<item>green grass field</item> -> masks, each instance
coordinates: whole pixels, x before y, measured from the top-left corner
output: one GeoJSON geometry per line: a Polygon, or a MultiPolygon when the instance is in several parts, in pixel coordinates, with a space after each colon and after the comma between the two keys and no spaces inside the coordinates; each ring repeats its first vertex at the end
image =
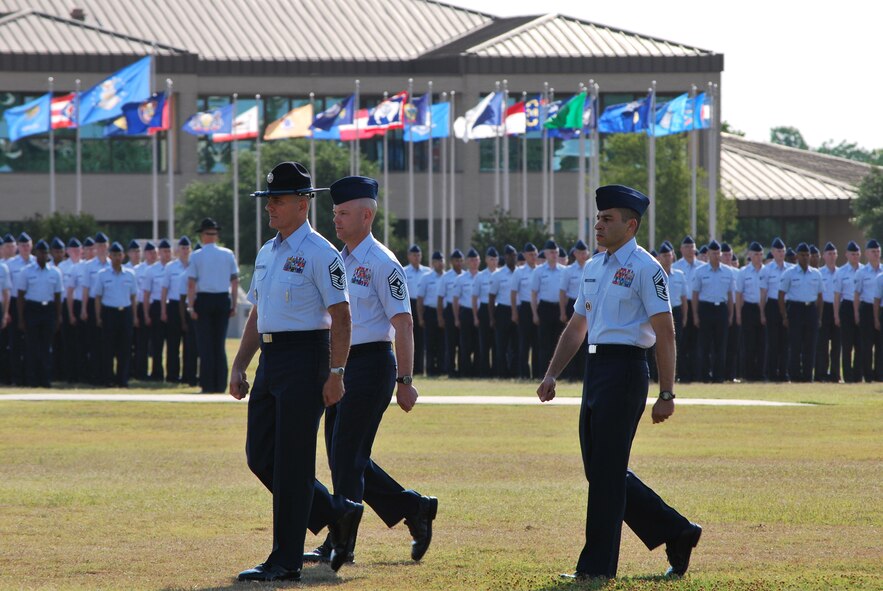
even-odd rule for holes
{"type": "MultiPolygon", "coordinates": [[[[236,573],[265,559],[271,544],[271,498],[246,467],[244,455],[245,404],[50,402],[4,402],[0,396],[0,589],[248,589],[286,586],[235,583],[236,573]]],[[[667,565],[662,547],[651,553],[624,527],[619,576],[604,589],[764,590],[793,589],[883,589],[883,386],[736,385],[679,387],[679,397],[742,398],[816,402],[812,407],[680,407],[671,421],[652,426],[647,412],[633,449],[631,467],[677,509],[705,527],[687,577],[679,582],[658,579],[667,565]]],[[[326,566],[306,567],[303,582],[288,587],[366,590],[566,590],[598,587],[558,582],[557,573],[572,571],[582,543],[587,486],[582,473],[577,434],[578,407],[418,406],[410,415],[390,406],[375,446],[375,458],[406,486],[441,499],[433,544],[422,564],[409,561],[409,536],[403,524],[389,531],[369,509],[360,530],[356,565],[344,567],[337,577],[326,566]]],[[[515,382],[455,382],[444,379],[419,382],[422,394],[533,395],[534,384],[515,382]]],[[[579,395],[578,386],[568,385],[558,395],[579,395]]],[[[329,480],[321,458],[319,478],[329,480]]],[[[308,548],[322,540],[307,534],[308,548]]]]}

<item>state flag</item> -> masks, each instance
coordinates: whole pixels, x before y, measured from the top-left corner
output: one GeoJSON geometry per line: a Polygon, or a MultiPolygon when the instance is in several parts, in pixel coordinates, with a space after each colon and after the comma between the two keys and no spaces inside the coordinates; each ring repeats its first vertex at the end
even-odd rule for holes
{"type": "Polygon", "coordinates": [[[76,128],[76,123],[75,110],[76,104],[75,97],[75,93],[69,93],[69,94],[52,98],[51,104],[51,125],[53,129],[76,128]]]}
{"type": "Polygon", "coordinates": [[[311,133],[310,126],[313,119],[313,105],[307,104],[291,110],[281,118],[269,124],[264,134],[263,139],[267,141],[292,138],[309,137],[311,133]]]}
{"type": "Polygon", "coordinates": [[[258,107],[255,105],[236,117],[233,123],[230,133],[221,132],[212,134],[212,142],[217,143],[241,140],[253,139],[257,138],[258,132],[258,107]]]}
{"type": "Polygon", "coordinates": [[[95,122],[119,117],[122,113],[123,104],[147,100],[151,95],[150,86],[150,77],[152,58],[148,56],[116,72],[81,95],[80,100],[80,124],[85,125],[95,122]]]}

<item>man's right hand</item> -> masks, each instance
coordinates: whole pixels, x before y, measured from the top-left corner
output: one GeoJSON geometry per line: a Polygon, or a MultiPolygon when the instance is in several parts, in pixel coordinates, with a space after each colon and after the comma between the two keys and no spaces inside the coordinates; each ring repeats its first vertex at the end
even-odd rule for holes
{"type": "Polygon", "coordinates": [[[343,398],[345,391],[344,382],[342,377],[336,374],[330,374],[323,387],[323,399],[326,407],[330,407],[338,403],[343,398]]]}
{"type": "Polygon", "coordinates": [[[546,375],[537,390],[537,394],[541,402],[545,402],[550,401],[554,398],[556,394],[555,390],[556,382],[555,378],[546,375]]]}
{"type": "Polygon", "coordinates": [[[245,371],[237,368],[232,368],[229,388],[229,392],[231,396],[238,400],[242,400],[249,392],[249,385],[245,371]]]}

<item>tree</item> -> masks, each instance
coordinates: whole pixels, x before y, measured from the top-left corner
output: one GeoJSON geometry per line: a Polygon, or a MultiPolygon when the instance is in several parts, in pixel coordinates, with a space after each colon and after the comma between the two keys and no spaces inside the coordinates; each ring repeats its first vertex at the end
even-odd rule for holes
{"type": "MultiPolygon", "coordinates": [[[[691,220],[690,211],[691,178],[686,135],[672,135],[656,138],[656,230],[657,242],[667,239],[676,243],[690,231],[691,220]]],[[[602,163],[602,184],[623,184],[648,193],[647,155],[647,137],[642,134],[618,134],[606,137],[602,163]]],[[[694,238],[700,242],[708,239],[708,217],[709,205],[707,176],[704,170],[700,169],[697,176],[697,219],[698,233],[694,238]]],[[[717,201],[717,237],[725,236],[735,226],[736,212],[735,202],[719,193],[717,201]]],[[[646,213],[637,237],[641,245],[648,245],[649,225],[646,213]]],[[[658,244],[649,247],[657,248],[658,244]]]]}
{"type": "Polygon", "coordinates": [[[721,125],[721,132],[741,137],[745,137],[746,133],[734,127],[727,121],[723,121],[721,125]]]}
{"type": "Polygon", "coordinates": [[[866,235],[874,237],[883,237],[883,169],[874,166],[869,173],[865,176],[859,185],[857,196],[853,203],[853,210],[856,214],[855,222],[861,227],[866,235]]]}
{"type": "MultiPolygon", "coordinates": [[[[228,170],[215,181],[194,181],[184,189],[181,202],[175,209],[181,234],[194,236],[201,220],[206,217],[213,217],[221,226],[221,241],[231,247],[234,243],[232,199],[232,171],[228,170]]],[[[249,196],[255,189],[255,152],[239,152],[239,184],[238,197],[240,217],[240,251],[238,259],[242,262],[252,262],[256,255],[256,231],[255,199],[249,196]]],[[[311,171],[315,186],[326,187],[335,180],[349,174],[349,147],[335,142],[315,142],[316,169],[311,171]]],[[[309,166],[309,140],[295,139],[261,144],[261,184],[264,189],[266,176],[275,165],[283,161],[299,161],[309,166]]],[[[341,246],[335,236],[332,220],[332,205],[327,192],[321,192],[312,202],[317,208],[317,230],[331,241],[341,246]]],[[[364,175],[377,177],[377,164],[362,158],[359,171],[364,175]]],[[[403,258],[407,246],[403,238],[391,236],[391,249],[403,258]]],[[[267,213],[261,209],[261,234],[264,241],[274,235],[275,231],[268,227],[267,213]]],[[[382,226],[384,211],[379,210],[375,223],[375,237],[382,226]]],[[[262,209],[265,202],[260,201],[262,209]]]]}
{"type": "Polygon", "coordinates": [[[777,144],[799,149],[806,150],[810,148],[799,130],[795,127],[783,126],[775,127],[770,130],[770,139],[771,143],[777,144]]]}
{"type": "Polygon", "coordinates": [[[66,242],[70,237],[77,237],[81,240],[88,236],[92,236],[99,231],[109,233],[108,227],[97,223],[94,217],[89,214],[77,214],[57,212],[48,216],[37,214],[20,222],[11,223],[9,231],[16,236],[22,231],[26,231],[36,243],[40,238],[49,241],[54,237],[59,237],[66,242]]]}
{"type": "Polygon", "coordinates": [[[879,149],[875,150],[868,150],[860,147],[854,142],[842,141],[835,145],[833,139],[824,142],[816,151],[826,154],[857,161],[875,165],[883,165],[883,150],[879,149]]]}
{"type": "MultiPolygon", "coordinates": [[[[475,248],[483,258],[488,247],[495,246],[502,256],[505,244],[510,244],[520,251],[527,242],[532,242],[538,249],[542,249],[544,244],[551,234],[545,225],[538,223],[530,223],[524,227],[521,220],[512,216],[498,207],[492,214],[490,218],[482,219],[472,236],[471,246],[475,248]]],[[[555,238],[558,244],[567,250],[576,242],[576,236],[567,233],[559,232],[555,238]]]]}

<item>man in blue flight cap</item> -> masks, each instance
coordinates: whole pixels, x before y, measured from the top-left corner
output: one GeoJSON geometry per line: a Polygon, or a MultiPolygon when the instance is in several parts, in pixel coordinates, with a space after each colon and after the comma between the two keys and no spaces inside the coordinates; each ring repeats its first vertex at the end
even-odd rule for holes
{"type": "Polygon", "coordinates": [[[439,322],[442,311],[437,309],[438,301],[438,290],[444,270],[444,257],[440,251],[434,251],[431,257],[431,271],[420,278],[417,294],[417,304],[418,322],[424,333],[426,375],[433,376],[441,375],[444,370],[444,334],[439,322]]]}
{"type": "Polygon", "coordinates": [[[835,274],[834,281],[834,302],[835,326],[839,327],[841,332],[841,343],[842,375],[844,382],[849,383],[861,382],[861,369],[860,340],[854,314],[855,276],[860,267],[861,249],[855,241],[849,241],[846,248],[846,255],[847,263],[840,267],[835,274]]]}
{"type": "Polygon", "coordinates": [[[599,244],[607,247],[607,252],[587,262],[582,289],[575,303],[574,314],[561,336],[552,361],[537,392],[541,402],[555,397],[556,378],[588,335],[588,350],[580,419],[580,438],[584,467],[589,484],[585,545],[577,562],[575,573],[565,577],[581,579],[602,579],[616,577],[622,525],[625,521],[650,550],[664,543],[670,567],[666,574],[680,576],[687,571],[692,550],[698,543],[702,530],[670,507],[628,468],[629,453],[639,420],[645,408],[648,390],[647,351],[655,342],[661,392],[652,410],[653,423],[665,421],[674,413],[675,344],[673,323],[664,269],[634,239],[650,200],[640,192],[618,184],[601,187],[596,192],[597,213],[596,236],[599,244]]]}
{"type": "MultiPolygon", "coordinates": [[[[419,283],[423,276],[431,272],[430,268],[421,264],[422,260],[422,251],[419,245],[413,243],[409,248],[407,253],[408,265],[404,267],[409,293],[411,298],[410,302],[412,311],[416,314],[417,308],[417,301],[416,299],[419,288],[419,283]]],[[[424,372],[425,346],[423,331],[418,322],[414,322],[413,333],[414,331],[414,375],[422,375],[424,372]]]]}
{"type": "Polygon", "coordinates": [[[504,263],[491,277],[488,300],[491,317],[491,324],[494,334],[494,376],[504,378],[511,378],[517,374],[518,337],[516,324],[512,320],[512,309],[510,295],[510,283],[516,268],[518,253],[513,245],[507,244],[504,248],[503,257],[504,263]]]}
{"type": "Polygon", "coordinates": [[[48,264],[49,246],[43,239],[34,246],[35,261],[24,267],[19,274],[17,285],[18,297],[18,326],[26,341],[25,383],[29,386],[51,388],[53,362],[52,349],[53,338],[62,318],[61,310],[62,276],[61,271],[56,267],[48,264]]]}
{"type": "Polygon", "coordinates": [[[835,279],[837,270],[837,259],[838,255],[836,246],[830,241],[825,244],[822,256],[824,263],[820,268],[823,282],[823,303],[817,347],[815,380],[836,383],[840,382],[840,329],[834,323],[835,279]]]}
{"type": "Polygon", "coordinates": [[[819,311],[822,303],[823,283],[821,274],[816,268],[809,266],[810,249],[806,243],[802,242],[796,248],[798,264],[788,269],[782,276],[779,287],[778,306],[789,335],[789,374],[793,382],[811,382],[815,365],[815,349],[819,326],[819,311]]]}

